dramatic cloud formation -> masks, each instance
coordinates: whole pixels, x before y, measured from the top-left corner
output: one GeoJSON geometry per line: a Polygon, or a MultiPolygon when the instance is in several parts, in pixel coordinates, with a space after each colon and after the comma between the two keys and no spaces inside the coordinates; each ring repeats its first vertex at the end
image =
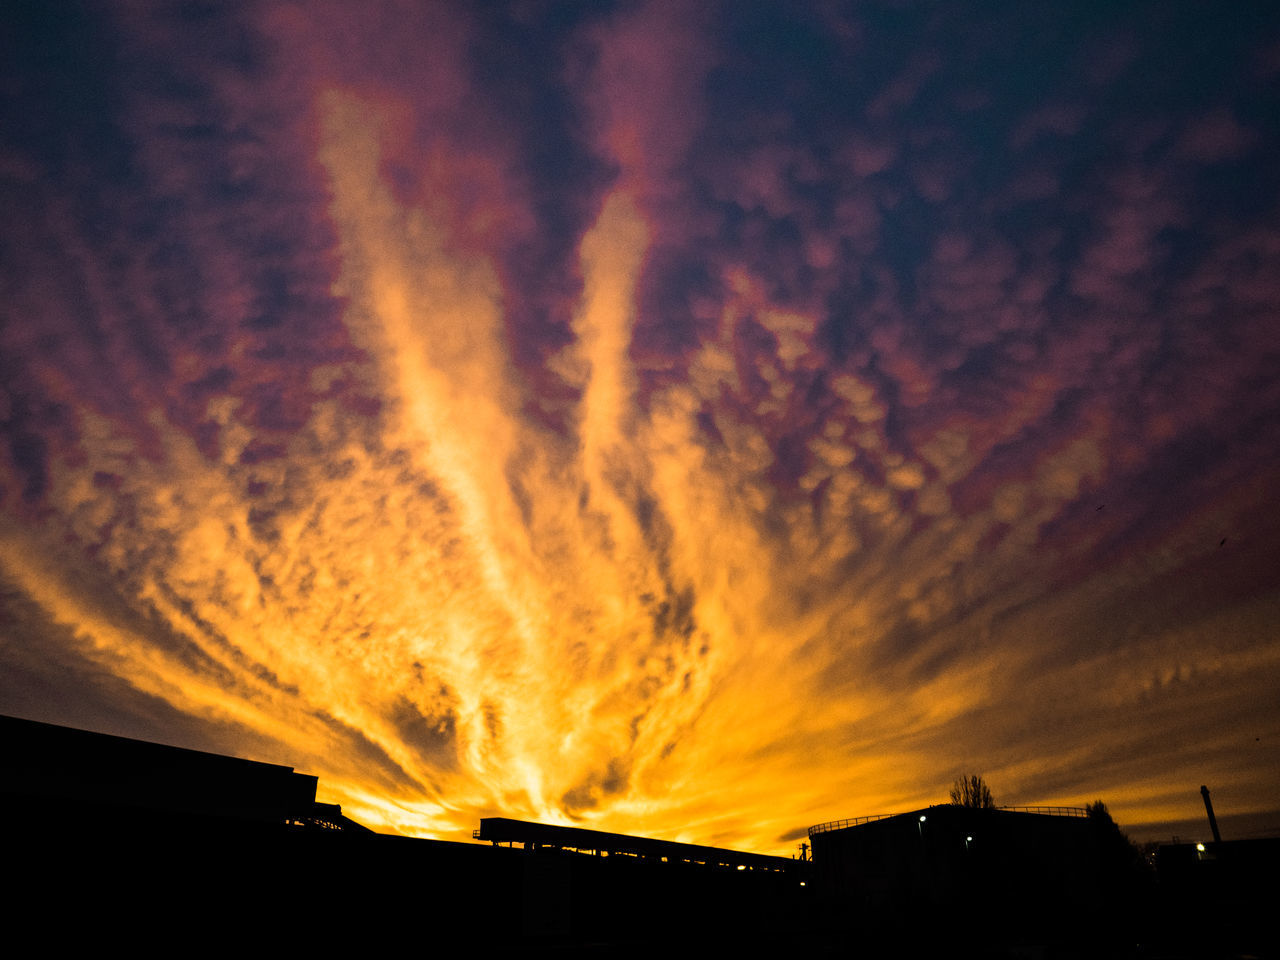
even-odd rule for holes
{"type": "Polygon", "coordinates": [[[139,1],[7,13],[0,175],[6,224],[0,258],[0,711],[287,763],[312,773],[357,820],[408,833],[457,838],[494,813],[784,853],[809,823],[939,802],[955,775],[981,770],[1003,803],[1106,802],[1126,824],[1195,817],[1200,783],[1211,783],[1220,813],[1280,809],[1280,289],[1280,20],[1258,8],[1219,20],[1180,4],[1127,4],[1092,12],[1022,4],[774,3],[259,3],[201,7],[139,1]]]}

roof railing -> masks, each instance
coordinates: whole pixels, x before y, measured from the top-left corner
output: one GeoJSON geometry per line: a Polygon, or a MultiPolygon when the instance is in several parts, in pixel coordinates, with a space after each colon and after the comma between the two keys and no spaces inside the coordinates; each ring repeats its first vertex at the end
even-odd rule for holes
{"type": "Polygon", "coordinates": [[[822,833],[845,828],[900,815],[901,814],[879,814],[848,819],[833,821],[812,826],[808,828],[808,834],[812,836],[818,833],[822,833]]]}
{"type": "Polygon", "coordinates": [[[1001,806],[996,809],[1007,811],[1031,813],[1045,815],[1073,817],[1088,817],[1087,808],[1071,806],[1001,806]]]}
{"type": "MultiPolygon", "coordinates": [[[[1029,813],[1043,815],[1074,817],[1088,817],[1087,808],[1072,806],[1000,806],[995,809],[1003,811],[1029,813]]],[[[906,815],[899,813],[893,814],[880,814],[832,821],[815,825],[808,828],[808,834],[811,838],[816,834],[842,829],[892,817],[906,815]]]]}

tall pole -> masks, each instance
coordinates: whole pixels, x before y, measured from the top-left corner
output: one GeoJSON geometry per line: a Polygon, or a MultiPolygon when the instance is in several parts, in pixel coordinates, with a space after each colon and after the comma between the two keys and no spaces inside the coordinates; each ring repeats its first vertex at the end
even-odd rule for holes
{"type": "Polygon", "coordinates": [[[1221,839],[1210,797],[1209,789],[1203,784],[1200,789],[1203,799],[1215,843],[1220,843],[1221,839]]]}

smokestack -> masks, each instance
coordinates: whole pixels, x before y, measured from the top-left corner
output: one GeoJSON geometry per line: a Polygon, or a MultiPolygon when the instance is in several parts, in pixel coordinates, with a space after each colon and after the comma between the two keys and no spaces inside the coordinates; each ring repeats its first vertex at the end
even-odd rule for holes
{"type": "Polygon", "coordinates": [[[1210,794],[1207,786],[1202,785],[1200,789],[1203,799],[1215,843],[1221,843],[1221,838],[1210,798],[1210,794]]]}

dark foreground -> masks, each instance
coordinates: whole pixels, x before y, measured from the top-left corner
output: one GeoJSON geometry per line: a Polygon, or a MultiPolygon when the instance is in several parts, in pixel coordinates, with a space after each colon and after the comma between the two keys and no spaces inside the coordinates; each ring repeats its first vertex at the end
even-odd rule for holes
{"type": "MultiPolygon", "coordinates": [[[[217,951],[333,954],[438,950],[545,956],[760,955],[838,957],[1053,958],[1107,957],[1176,960],[1278,956],[1273,910],[1280,842],[1199,852],[1167,847],[1159,872],[1111,872],[1064,882],[1037,859],[1035,872],[1010,876],[1008,858],[948,860],[921,855],[893,881],[849,886],[818,862],[769,867],[768,859],[691,862],[640,846],[641,855],[607,855],[547,845],[519,847],[409,839],[371,833],[315,799],[315,780],[290,769],[0,718],[0,813],[5,821],[4,868],[13,889],[0,909],[7,941],[39,954],[118,946],[143,955],[217,951]]],[[[917,853],[931,851],[916,827],[917,853]]]]}

